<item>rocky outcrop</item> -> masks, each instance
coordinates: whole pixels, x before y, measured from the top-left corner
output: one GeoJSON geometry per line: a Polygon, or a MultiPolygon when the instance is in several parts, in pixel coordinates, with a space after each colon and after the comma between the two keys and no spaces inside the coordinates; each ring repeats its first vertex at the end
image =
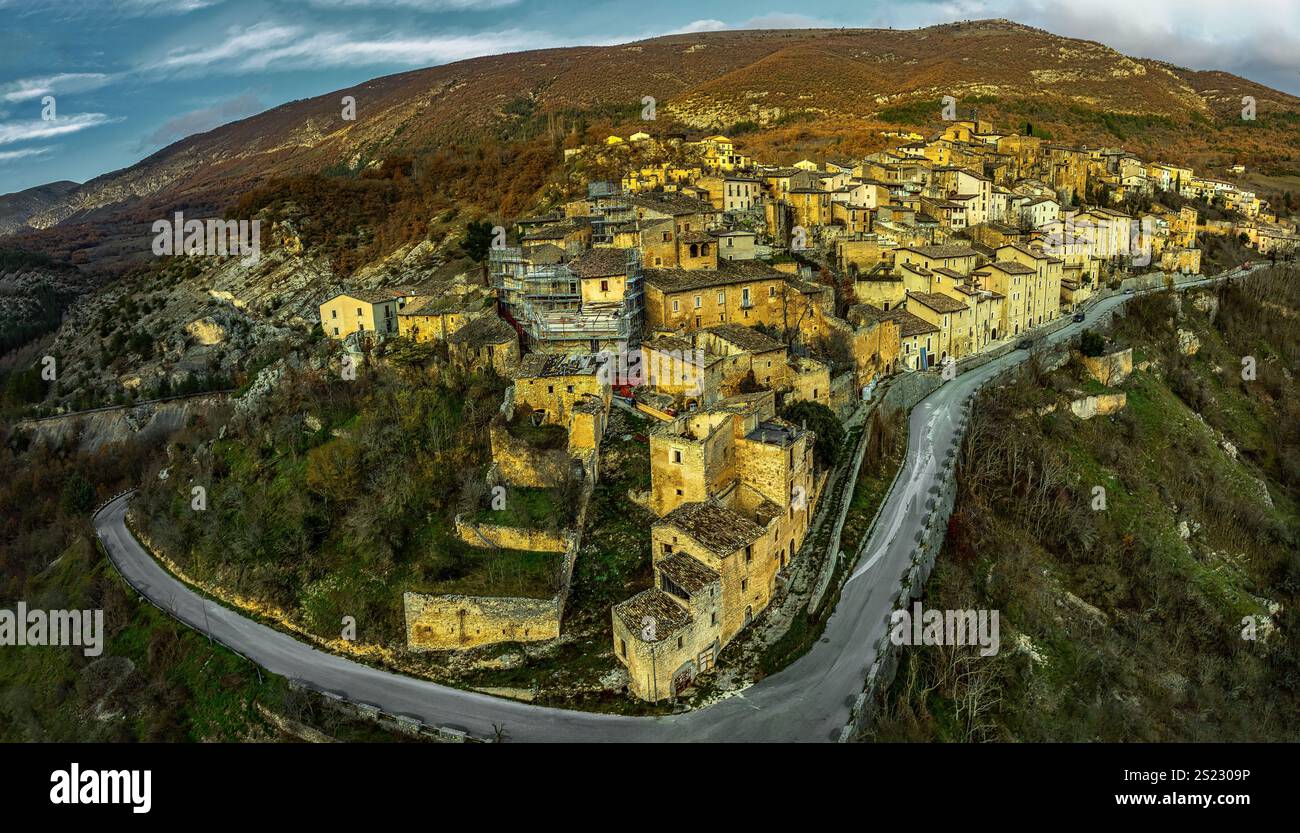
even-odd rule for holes
{"type": "Polygon", "coordinates": [[[1194,355],[1199,351],[1200,343],[1194,332],[1180,328],[1177,332],[1180,353],[1184,355],[1194,355]]]}
{"type": "Polygon", "coordinates": [[[1080,361],[1085,371],[1098,382],[1107,386],[1118,386],[1128,379],[1133,370],[1132,348],[1121,349],[1095,357],[1080,354],[1080,361]]]}
{"type": "Polygon", "coordinates": [[[1074,415],[1080,419],[1087,420],[1097,416],[1106,416],[1119,411],[1126,407],[1127,395],[1122,392],[1086,396],[1073,400],[1070,407],[1074,415]]]}

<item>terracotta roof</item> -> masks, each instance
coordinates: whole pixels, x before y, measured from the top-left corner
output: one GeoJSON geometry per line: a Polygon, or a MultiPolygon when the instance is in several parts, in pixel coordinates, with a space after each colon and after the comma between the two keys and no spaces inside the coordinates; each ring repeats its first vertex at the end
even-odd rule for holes
{"type": "Polygon", "coordinates": [[[712,204],[686,195],[673,192],[656,192],[652,194],[641,194],[629,196],[626,200],[633,205],[674,216],[701,213],[718,213],[712,204]]]}
{"type": "Polygon", "coordinates": [[[674,527],[690,537],[715,554],[725,557],[734,553],[762,537],[765,530],[749,519],[722,505],[711,501],[700,503],[686,503],[675,509],[655,524],[655,526],[665,525],[674,527]]]}
{"type": "Polygon", "coordinates": [[[517,338],[516,331],[505,321],[495,315],[491,315],[472,320],[447,338],[450,344],[493,345],[507,343],[517,338]]]}
{"type": "Polygon", "coordinates": [[[688,593],[694,594],[711,584],[720,581],[719,574],[691,556],[683,553],[675,553],[655,563],[656,569],[688,593]]]}
{"type": "Polygon", "coordinates": [[[617,248],[592,248],[575,257],[568,265],[569,270],[579,278],[589,278],[627,275],[630,249],[617,248]]]}
{"type": "Polygon", "coordinates": [[[657,588],[650,588],[614,606],[613,611],[627,628],[633,637],[645,642],[657,642],[666,639],[691,621],[689,613],[668,594],[657,588]],[[647,618],[653,626],[649,631],[654,634],[655,639],[645,639],[647,618]]]}
{"type": "Polygon", "coordinates": [[[979,271],[989,268],[995,268],[1001,271],[1011,274],[1036,274],[1036,269],[1014,261],[997,261],[981,267],[979,271]]]}
{"type": "Polygon", "coordinates": [[[895,308],[882,313],[881,318],[896,321],[900,328],[900,336],[904,338],[941,331],[940,329],[903,308],[895,308]]]}
{"type": "Polygon", "coordinates": [[[760,353],[784,349],[784,344],[755,329],[737,324],[722,324],[705,329],[709,332],[747,352],[754,353],[760,353]]]}
{"type": "Polygon", "coordinates": [[[968,309],[967,305],[956,299],[946,295],[935,293],[909,292],[908,297],[940,313],[949,313],[958,312],[968,309]]]}
{"type": "Polygon", "coordinates": [[[931,258],[973,257],[977,253],[968,247],[960,245],[931,245],[915,247],[911,246],[900,247],[898,251],[910,251],[931,258]]]}
{"type": "Polygon", "coordinates": [[[643,270],[646,283],[666,292],[671,292],[746,282],[756,280],[786,279],[791,277],[775,270],[767,263],[755,260],[722,261],[716,270],[712,269],[687,270],[678,268],[652,269],[643,270]]]}

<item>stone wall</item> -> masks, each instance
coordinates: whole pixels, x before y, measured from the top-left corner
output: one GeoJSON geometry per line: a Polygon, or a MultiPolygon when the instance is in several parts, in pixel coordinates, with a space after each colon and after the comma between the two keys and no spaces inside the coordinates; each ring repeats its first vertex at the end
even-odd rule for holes
{"type": "Polygon", "coordinates": [[[506,641],[536,641],[559,637],[563,607],[558,597],[539,599],[453,595],[435,596],[406,591],[403,596],[409,649],[416,650],[462,649],[506,641]]]}
{"type": "Polygon", "coordinates": [[[458,537],[472,546],[540,552],[564,552],[568,546],[568,537],[563,531],[554,531],[468,521],[461,514],[455,517],[455,526],[458,537]]]}
{"type": "Polygon", "coordinates": [[[539,449],[511,435],[507,427],[495,421],[489,427],[493,461],[501,480],[511,485],[543,488],[555,486],[564,480],[571,458],[565,449],[539,449]]]}

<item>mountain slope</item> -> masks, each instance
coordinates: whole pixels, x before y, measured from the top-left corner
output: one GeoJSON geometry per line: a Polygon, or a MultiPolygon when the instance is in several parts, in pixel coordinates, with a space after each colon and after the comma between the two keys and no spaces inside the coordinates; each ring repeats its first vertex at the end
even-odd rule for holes
{"type": "MultiPolygon", "coordinates": [[[[624,45],[554,49],[486,57],[374,79],[356,87],[290,103],[173,144],[133,166],[96,178],[27,212],[26,224],[41,230],[61,224],[135,222],[135,230],[177,206],[212,213],[232,205],[240,195],[273,177],[356,171],[390,158],[481,150],[485,140],[516,141],[539,133],[640,127],[641,100],[647,94],[659,100],[658,120],[650,129],[726,130],[741,121],[777,127],[798,115],[802,133],[852,141],[843,151],[866,151],[898,105],[914,105],[918,128],[937,122],[940,95],[963,99],[963,114],[975,104],[1002,129],[1018,129],[1025,121],[1056,139],[1130,145],[1132,150],[1188,157],[1170,161],[1247,161],[1253,147],[1283,169],[1300,167],[1292,141],[1300,100],[1225,73],[1191,71],[1155,61],[1130,58],[1097,43],[1066,38],[1006,21],[981,21],[910,30],[731,31],[675,35],[624,45]],[[1239,118],[1241,95],[1255,95],[1261,119],[1246,134],[1239,118]],[[341,100],[347,94],[357,99],[357,120],[343,120],[341,100]],[[1129,116],[1134,129],[1116,133],[1113,115],[1129,116]]],[[[102,245],[102,230],[73,239],[63,251],[102,245]]],[[[764,152],[790,144],[768,145],[757,135],[752,146],[764,152]]]]}

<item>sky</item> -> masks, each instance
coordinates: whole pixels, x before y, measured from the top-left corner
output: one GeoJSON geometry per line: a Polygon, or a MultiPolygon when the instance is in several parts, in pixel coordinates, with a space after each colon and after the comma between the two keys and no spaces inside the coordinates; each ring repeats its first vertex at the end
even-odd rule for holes
{"type": "Polygon", "coordinates": [[[1129,55],[1161,59],[1196,69],[1222,69],[1294,94],[1300,94],[1300,3],[1295,0],[1093,0],[1069,5],[1062,0],[745,0],[513,0],[0,0],[0,195],[57,180],[81,181],[131,165],[173,142],[290,101],[330,92],[382,75],[489,54],[559,46],[622,43],[670,33],[736,28],[917,27],[958,20],[1005,18],[1067,36],[1096,40],[1129,55]]]}

